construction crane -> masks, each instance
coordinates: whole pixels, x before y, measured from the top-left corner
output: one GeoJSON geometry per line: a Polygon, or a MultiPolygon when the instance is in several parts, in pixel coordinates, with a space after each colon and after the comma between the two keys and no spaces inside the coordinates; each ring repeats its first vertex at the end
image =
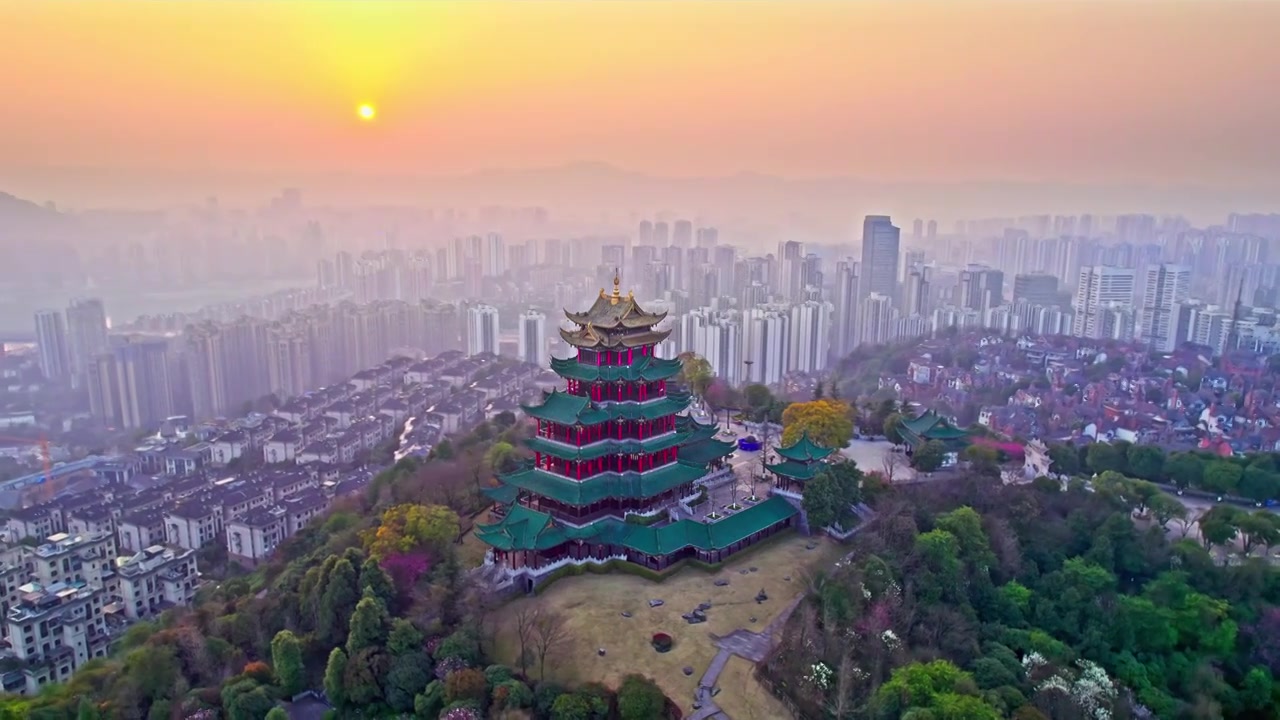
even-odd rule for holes
{"type": "Polygon", "coordinates": [[[38,439],[7,436],[0,436],[0,443],[20,443],[19,447],[35,445],[39,447],[39,451],[42,462],[42,468],[45,482],[41,484],[32,492],[38,501],[44,501],[56,491],[53,482],[53,468],[49,444],[47,437],[42,436],[38,439]]]}

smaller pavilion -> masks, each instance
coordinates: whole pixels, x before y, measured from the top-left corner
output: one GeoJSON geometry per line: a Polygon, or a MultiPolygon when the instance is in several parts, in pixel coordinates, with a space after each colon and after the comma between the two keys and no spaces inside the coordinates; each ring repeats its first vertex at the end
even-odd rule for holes
{"type": "Polygon", "coordinates": [[[965,430],[956,427],[943,417],[932,410],[927,410],[915,418],[902,418],[899,431],[903,439],[909,447],[909,452],[913,452],[927,442],[936,441],[942,443],[948,453],[958,453],[963,450],[971,443],[970,434],[965,430]]]}
{"type": "Polygon", "coordinates": [[[802,436],[789,446],[775,448],[781,461],[765,466],[774,476],[774,485],[777,489],[793,493],[802,494],[805,483],[813,478],[825,460],[833,453],[834,449],[819,445],[811,439],[806,431],[802,436]]]}

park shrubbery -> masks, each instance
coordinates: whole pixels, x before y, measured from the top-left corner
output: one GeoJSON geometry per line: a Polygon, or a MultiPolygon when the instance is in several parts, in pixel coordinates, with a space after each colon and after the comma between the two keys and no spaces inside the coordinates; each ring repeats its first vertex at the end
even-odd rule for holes
{"type": "Polygon", "coordinates": [[[1228,529],[1209,547],[1168,534],[1142,485],[1113,471],[1090,491],[1079,482],[1062,491],[1057,483],[1006,487],[982,477],[965,477],[897,490],[879,504],[879,517],[854,538],[851,564],[808,578],[808,598],[790,619],[780,646],[763,667],[769,684],[812,717],[1067,718],[1136,717],[1147,711],[1157,718],[1266,718],[1280,705],[1275,677],[1280,671],[1280,571],[1247,551],[1260,545],[1228,529]]]}

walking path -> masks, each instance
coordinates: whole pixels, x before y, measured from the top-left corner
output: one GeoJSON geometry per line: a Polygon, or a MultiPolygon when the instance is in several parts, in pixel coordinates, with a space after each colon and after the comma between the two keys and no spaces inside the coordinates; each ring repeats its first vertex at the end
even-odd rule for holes
{"type": "MultiPolygon", "coordinates": [[[[764,660],[772,648],[775,633],[783,627],[793,612],[805,598],[805,592],[798,595],[760,632],[739,628],[722,637],[711,636],[719,650],[702,677],[695,693],[694,712],[688,720],[730,720],[714,701],[714,693],[719,676],[732,655],[737,655],[755,664],[764,660]]],[[[874,511],[860,503],[853,511],[863,520],[854,530],[859,530],[875,517],[874,511]]],[[[849,562],[854,554],[851,550],[836,564],[849,562]]]]}
{"type": "Polygon", "coordinates": [[[711,636],[719,650],[701,679],[695,694],[695,711],[689,720],[708,720],[714,718],[728,720],[727,716],[713,700],[713,692],[719,676],[732,655],[737,655],[755,663],[761,662],[772,648],[774,633],[783,626],[791,614],[804,598],[803,592],[794,598],[761,633],[740,628],[722,637],[711,636]]]}

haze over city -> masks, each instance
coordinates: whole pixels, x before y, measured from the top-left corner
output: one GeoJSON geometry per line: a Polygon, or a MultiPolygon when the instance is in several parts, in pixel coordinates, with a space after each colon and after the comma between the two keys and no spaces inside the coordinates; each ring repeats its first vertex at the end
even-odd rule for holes
{"type": "Polygon", "coordinates": [[[1280,2],[1217,0],[738,0],[734,1],[0,0],[0,558],[0,720],[421,718],[425,720],[1067,719],[1265,720],[1280,702],[1280,354],[1280,2]]]}

